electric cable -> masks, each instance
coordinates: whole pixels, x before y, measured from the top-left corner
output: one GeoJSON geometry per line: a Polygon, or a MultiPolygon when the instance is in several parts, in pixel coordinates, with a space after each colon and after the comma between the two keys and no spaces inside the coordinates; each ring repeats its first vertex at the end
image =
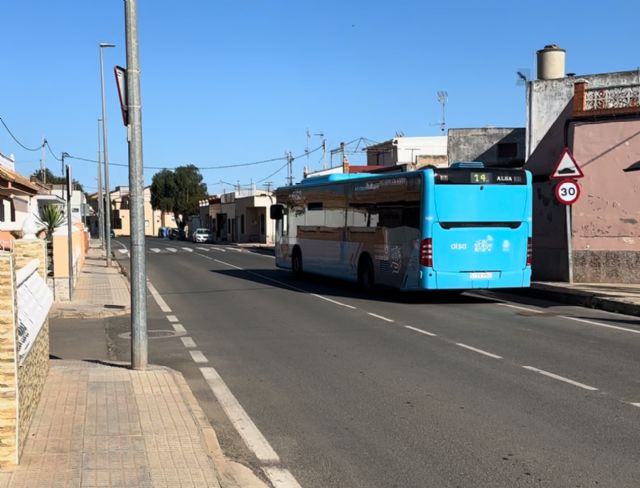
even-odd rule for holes
{"type": "Polygon", "coordinates": [[[44,142],[37,147],[35,148],[31,148],[26,146],[19,141],[9,128],[5,122],[2,117],[0,117],[0,121],[6,130],[15,142],[24,149],[28,151],[36,151],[40,150],[44,146],[44,142]]]}

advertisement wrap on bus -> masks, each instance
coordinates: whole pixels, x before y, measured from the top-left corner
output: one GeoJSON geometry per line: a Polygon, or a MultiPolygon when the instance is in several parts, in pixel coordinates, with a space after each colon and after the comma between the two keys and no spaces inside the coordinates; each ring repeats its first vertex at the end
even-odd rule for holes
{"type": "Polygon", "coordinates": [[[275,254],[277,267],[293,270],[294,274],[311,273],[359,282],[363,288],[381,285],[404,290],[503,288],[529,287],[531,276],[532,196],[530,172],[518,169],[485,168],[481,163],[459,163],[447,168],[433,168],[406,173],[358,174],[339,174],[305,179],[301,184],[276,189],[277,204],[271,207],[271,216],[277,223],[275,254]]]}

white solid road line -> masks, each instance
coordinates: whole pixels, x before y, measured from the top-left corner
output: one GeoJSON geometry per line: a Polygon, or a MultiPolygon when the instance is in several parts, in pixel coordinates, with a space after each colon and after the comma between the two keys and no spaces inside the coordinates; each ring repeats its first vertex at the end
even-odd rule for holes
{"type": "Polygon", "coordinates": [[[162,312],[168,313],[172,311],[171,309],[157,291],[150,281],[147,281],[147,286],[151,294],[160,308],[162,312]]]}
{"type": "Polygon", "coordinates": [[[208,360],[201,351],[197,350],[190,350],[189,352],[194,362],[199,363],[206,363],[209,361],[208,360]]]}
{"type": "Polygon", "coordinates": [[[637,407],[639,407],[640,409],[640,403],[630,403],[630,405],[637,407]]]}
{"type": "Polygon", "coordinates": [[[275,467],[264,467],[263,471],[273,486],[275,488],[301,488],[301,486],[293,476],[289,470],[275,467]]]}
{"type": "Polygon", "coordinates": [[[311,295],[334,304],[351,309],[356,309],[356,307],[337,301],[321,295],[315,294],[312,293],[311,295]]]}
{"type": "Polygon", "coordinates": [[[458,346],[469,350],[495,359],[502,359],[502,357],[494,354],[474,347],[461,343],[454,343],[458,346]]]}
{"type": "Polygon", "coordinates": [[[180,338],[186,348],[194,348],[196,347],[196,343],[194,341],[191,337],[182,337],[180,338]]]}
{"type": "Polygon", "coordinates": [[[405,325],[404,327],[406,328],[425,335],[433,337],[436,337],[437,335],[433,333],[417,328],[411,326],[405,325]]]}
{"type": "Polygon", "coordinates": [[[178,323],[173,323],[171,324],[176,332],[182,333],[186,333],[186,330],[182,324],[178,323]]]}
{"type": "Polygon", "coordinates": [[[179,321],[177,317],[174,315],[168,315],[167,318],[170,322],[177,322],[179,321]]]}
{"type": "Polygon", "coordinates": [[[231,422],[243,439],[248,448],[253,452],[260,461],[271,463],[278,463],[280,458],[253,422],[213,367],[202,367],[200,369],[209,386],[231,422]]]}
{"type": "Polygon", "coordinates": [[[640,334],[640,330],[636,329],[631,329],[624,327],[607,324],[602,323],[590,320],[580,318],[568,316],[560,316],[563,318],[570,320],[589,324],[601,327],[606,328],[617,330],[639,334],[640,334]]]}
{"type": "Polygon", "coordinates": [[[369,312],[366,313],[371,316],[379,319],[384,321],[392,323],[395,322],[393,319],[390,319],[386,317],[369,312]]]}
{"type": "Polygon", "coordinates": [[[502,301],[499,305],[511,308],[527,311],[535,313],[543,313],[542,311],[526,307],[519,306],[503,302],[502,301]]]}
{"type": "MultiPolygon", "coordinates": [[[[605,328],[638,334],[640,334],[640,329],[632,329],[625,327],[618,326],[599,322],[593,320],[589,320],[581,318],[564,315],[559,315],[556,317],[579,322],[580,322],[605,328]]],[[[531,312],[540,314],[544,312],[542,311],[526,307],[519,306],[503,302],[502,301],[499,305],[507,307],[531,312]]]]}
{"type": "Polygon", "coordinates": [[[558,380],[589,391],[598,391],[598,389],[594,387],[581,383],[575,381],[543,370],[530,366],[522,366],[523,368],[531,371],[536,372],[545,376],[558,380]]]}

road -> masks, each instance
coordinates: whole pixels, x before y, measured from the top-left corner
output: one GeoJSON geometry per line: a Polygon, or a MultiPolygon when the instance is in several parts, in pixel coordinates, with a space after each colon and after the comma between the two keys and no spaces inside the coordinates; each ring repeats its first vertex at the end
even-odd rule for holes
{"type": "MultiPolygon", "coordinates": [[[[211,421],[227,456],[246,464],[277,487],[329,488],[420,487],[639,487],[640,480],[640,321],[636,318],[503,294],[421,295],[381,291],[367,297],[350,284],[313,277],[297,281],[287,272],[275,269],[273,257],[259,252],[227,246],[147,239],[147,269],[152,292],[149,296],[149,361],[181,370],[211,421]]],[[[125,323],[115,321],[108,332],[118,360],[128,360],[129,344],[125,323]]],[[[113,248],[126,267],[126,240],[120,238],[113,248]]]]}

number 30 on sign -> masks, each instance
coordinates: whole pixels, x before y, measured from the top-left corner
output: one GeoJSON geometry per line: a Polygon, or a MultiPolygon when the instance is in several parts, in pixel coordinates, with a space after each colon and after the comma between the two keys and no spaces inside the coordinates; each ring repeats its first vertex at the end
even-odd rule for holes
{"type": "Polygon", "coordinates": [[[576,202],[580,195],[580,187],[576,181],[569,179],[565,179],[558,183],[555,189],[555,196],[557,201],[562,204],[566,205],[570,205],[576,202]]]}

